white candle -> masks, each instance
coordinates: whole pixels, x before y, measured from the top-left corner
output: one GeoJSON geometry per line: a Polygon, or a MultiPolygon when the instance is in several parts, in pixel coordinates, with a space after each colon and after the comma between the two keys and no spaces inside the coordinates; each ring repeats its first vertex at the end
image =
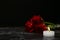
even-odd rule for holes
{"type": "Polygon", "coordinates": [[[44,31],[43,32],[43,36],[47,37],[51,37],[55,35],[55,32],[54,31],[50,31],[50,28],[48,26],[48,30],[44,31]]]}

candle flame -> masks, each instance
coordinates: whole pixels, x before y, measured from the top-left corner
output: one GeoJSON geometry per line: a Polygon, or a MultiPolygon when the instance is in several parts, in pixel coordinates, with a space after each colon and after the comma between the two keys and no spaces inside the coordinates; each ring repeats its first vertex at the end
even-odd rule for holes
{"type": "Polygon", "coordinates": [[[48,30],[50,33],[50,28],[48,26],[48,30]]]}

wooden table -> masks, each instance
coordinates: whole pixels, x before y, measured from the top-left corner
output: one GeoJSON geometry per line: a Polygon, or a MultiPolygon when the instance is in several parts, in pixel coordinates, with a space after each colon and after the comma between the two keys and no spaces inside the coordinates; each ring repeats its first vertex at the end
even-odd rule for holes
{"type": "Polygon", "coordinates": [[[56,34],[55,32],[55,37],[43,37],[43,35],[38,33],[32,33],[24,32],[24,27],[14,27],[16,28],[12,27],[14,28],[10,27],[12,28],[7,27],[3,28],[5,27],[0,27],[0,40],[60,40],[60,31],[56,30],[55,29],[56,34]]]}

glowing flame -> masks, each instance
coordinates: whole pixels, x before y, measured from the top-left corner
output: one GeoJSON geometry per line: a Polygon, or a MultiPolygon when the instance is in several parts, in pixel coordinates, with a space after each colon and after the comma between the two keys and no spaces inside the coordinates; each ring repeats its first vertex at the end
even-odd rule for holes
{"type": "Polygon", "coordinates": [[[50,33],[50,28],[48,26],[48,30],[50,33]]]}

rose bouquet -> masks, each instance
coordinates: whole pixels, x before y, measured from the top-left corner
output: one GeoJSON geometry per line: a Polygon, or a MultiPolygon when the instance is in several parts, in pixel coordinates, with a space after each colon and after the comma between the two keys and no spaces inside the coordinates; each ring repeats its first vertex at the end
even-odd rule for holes
{"type": "Polygon", "coordinates": [[[31,19],[30,17],[30,21],[29,19],[25,24],[25,30],[28,32],[41,32],[48,29],[46,28],[49,27],[52,29],[53,29],[55,24],[48,22],[44,22],[43,18],[42,17],[38,15],[34,15],[31,19]]]}

